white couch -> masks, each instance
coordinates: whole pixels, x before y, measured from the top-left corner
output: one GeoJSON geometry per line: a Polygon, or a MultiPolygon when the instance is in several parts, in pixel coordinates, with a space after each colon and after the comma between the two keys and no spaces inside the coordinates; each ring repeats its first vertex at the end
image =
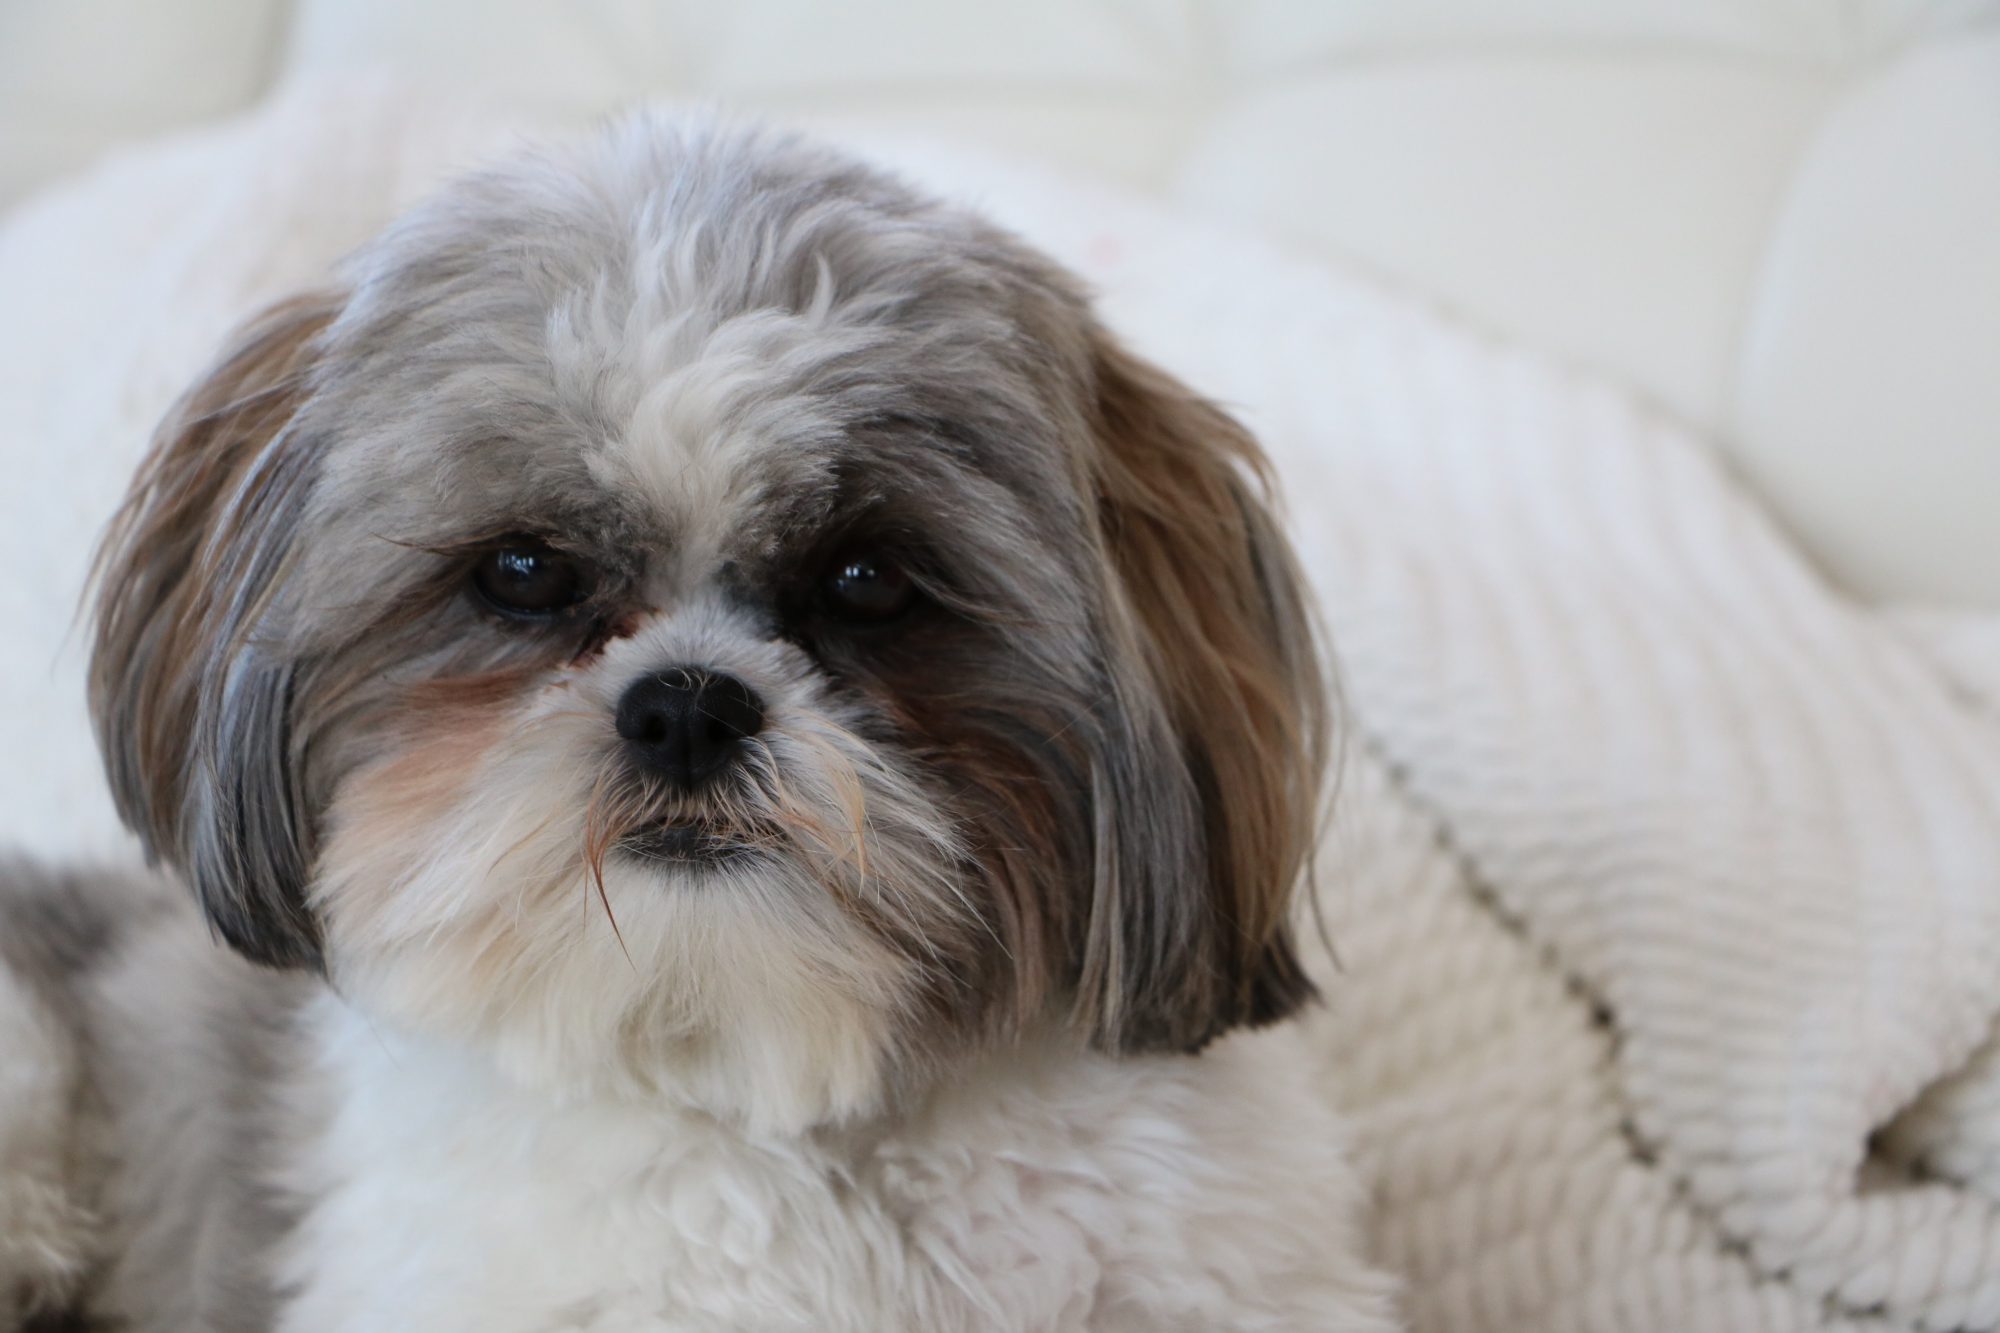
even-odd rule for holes
{"type": "Polygon", "coordinates": [[[1988,0],[1038,0],[1002,5],[961,0],[574,0],[11,0],[0,8],[0,201],[121,145],[246,107],[287,75],[377,66],[478,87],[541,112],[582,117],[643,97],[705,98],[821,127],[909,126],[1110,178],[1378,272],[1493,332],[1605,372],[1713,439],[1837,580],[1868,598],[1950,607],[2000,607],[2000,6],[1988,0]]]}

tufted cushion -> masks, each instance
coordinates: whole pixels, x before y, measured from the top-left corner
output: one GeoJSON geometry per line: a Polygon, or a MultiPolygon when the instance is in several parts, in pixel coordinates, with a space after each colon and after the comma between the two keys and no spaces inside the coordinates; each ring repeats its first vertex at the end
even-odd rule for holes
{"type": "Polygon", "coordinates": [[[1919,589],[1946,600],[2000,606],[2000,227],[2000,27],[1982,37],[1918,51],[1864,84],[1836,108],[1799,164],[1749,298],[1729,430],[1745,467],[1852,586],[1889,595],[1919,589]]]}
{"type": "Polygon", "coordinates": [[[238,109],[258,95],[271,79],[286,11],[284,0],[12,0],[0,6],[0,203],[120,143],[206,120],[238,109]]]}
{"type": "Polygon", "coordinates": [[[2000,112],[2000,0],[1510,0],[1025,0],[1021,3],[779,0],[426,0],[14,0],[0,15],[0,193],[129,137],[245,104],[272,80],[386,67],[436,85],[461,84],[546,117],[578,119],[645,97],[709,99],[837,133],[914,129],[1166,194],[1188,209],[1255,226],[1317,256],[1357,262],[1493,332],[1609,374],[1705,432],[1847,588],[1877,598],[2000,607],[2000,546],[1980,514],[2000,472],[2000,378],[1982,372],[2000,342],[2000,112]]]}

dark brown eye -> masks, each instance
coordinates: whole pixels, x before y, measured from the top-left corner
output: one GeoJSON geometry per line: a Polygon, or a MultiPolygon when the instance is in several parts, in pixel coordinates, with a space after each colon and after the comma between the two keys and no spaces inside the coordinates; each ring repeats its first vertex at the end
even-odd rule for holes
{"type": "Polygon", "coordinates": [[[574,558],[531,539],[522,539],[484,553],[473,568],[472,581],[476,592],[487,604],[507,615],[526,618],[549,617],[581,601],[590,592],[583,569],[574,558]]]}
{"type": "Polygon", "coordinates": [[[878,551],[854,551],[837,558],[824,576],[820,600],[828,613],[841,621],[860,624],[879,624],[895,619],[910,609],[917,597],[917,586],[906,569],[895,558],[878,551]]]}

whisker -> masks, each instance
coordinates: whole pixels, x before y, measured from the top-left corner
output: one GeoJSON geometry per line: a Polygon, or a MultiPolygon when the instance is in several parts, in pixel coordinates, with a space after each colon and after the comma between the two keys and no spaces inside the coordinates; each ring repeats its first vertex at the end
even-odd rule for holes
{"type": "Polygon", "coordinates": [[[604,880],[603,863],[613,840],[613,822],[606,816],[605,807],[608,803],[604,789],[610,780],[608,775],[600,778],[592,794],[585,826],[585,861],[590,875],[586,885],[594,883],[598,899],[605,913],[621,951],[636,975],[637,969],[609,900],[604,880]]]}

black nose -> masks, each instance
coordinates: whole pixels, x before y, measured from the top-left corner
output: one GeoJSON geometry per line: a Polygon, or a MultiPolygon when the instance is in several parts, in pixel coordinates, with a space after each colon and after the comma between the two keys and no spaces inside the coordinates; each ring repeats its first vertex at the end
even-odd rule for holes
{"type": "Polygon", "coordinates": [[[742,750],[741,742],[761,730],[764,719],[763,705],[756,693],[736,677],[677,665],[643,677],[628,687],[616,711],[616,728],[638,763],[682,791],[691,791],[733,763],[742,750]]]}

